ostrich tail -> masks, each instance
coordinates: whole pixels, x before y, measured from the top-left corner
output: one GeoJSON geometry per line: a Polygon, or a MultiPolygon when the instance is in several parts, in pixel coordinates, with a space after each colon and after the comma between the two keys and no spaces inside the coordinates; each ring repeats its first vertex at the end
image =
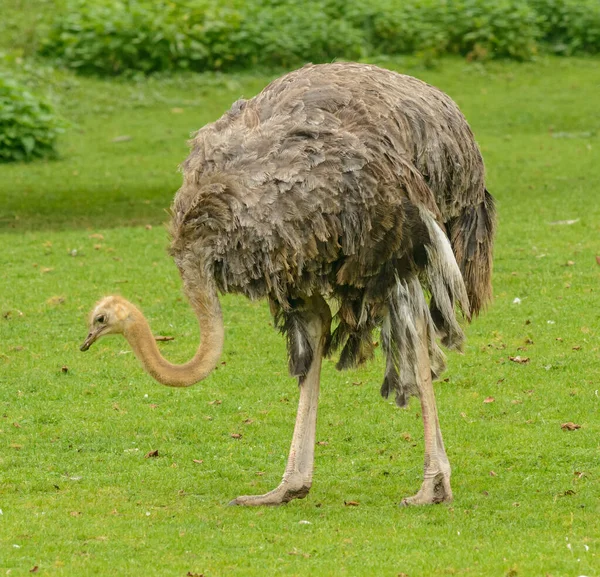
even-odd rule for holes
{"type": "Polygon", "coordinates": [[[430,316],[439,336],[446,347],[453,349],[461,350],[464,339],[464,334],[456,317],[456,304],[461,309],[464,316],[470,320],[470,308],[467,288],[447,237],[431,214],[423,209],[421,216],[428,229],[430,242],[425,246],[427,255],[426,278],[431,294],[430,309],[430,316]]]}
{"type": "Polygon", "coordinates": [[[423,209],[420,216],[428,231],[429,241],[424,245],[427,256],[424,283],[431,291],[431,303],[427,305],[422,284],[417,276],[406,279],[396,279],[396,285],[388,298],[386,315],[383,321],[381,335],[382,347],[386,356],[386,371],[380,394],[386,398],[394,391],[398,406],[405,406],[410,396],[418,393],[417,361],[419,348],[425,344],[428,349],[432,378],[437,379],[445,368],[445,356],[436,341],[436,335],[440,337],[443,344],[451,349],[461,349],[464,339],[464,334],[456,317],[456,304],[469,319],[469,303],[466,288],[448,239],[431,213],[423,209]],[[421,342],[417,327],[419,318],[423,320],[427,327],[426,343],[421,342]]]}
{"type": "Polygon", "coordinates": [[[447,224],[448,231],[454,253],[465,283],[469,300],[471,313],[476,316],[492,298],[492,290],[491,281],[493,244],[496,225],[496,215],[494,199],[485,189],[483,199],[478,205],[465,207],[459,216],[450,220],[447,224]]]}

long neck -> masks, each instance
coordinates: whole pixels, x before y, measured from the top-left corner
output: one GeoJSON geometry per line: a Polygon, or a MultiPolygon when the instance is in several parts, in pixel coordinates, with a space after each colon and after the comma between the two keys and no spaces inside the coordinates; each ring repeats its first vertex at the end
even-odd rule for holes
{"type": "Polygon", "coordinates": [[[224,330],[221,310],[216,294],[206,294],[189,299],[197,317],[200,327],[201,341],[194,357],[189,361],[180,365],[172,364],[163,357],[159,351],[148,323],[141,312],[136,311],[136,318],[124,334],[144,368],[153,378],[162,384],[173,387],[185,387],[190,386],[204,379],[215,367],[221,355],[224,337],[224,330]]]}

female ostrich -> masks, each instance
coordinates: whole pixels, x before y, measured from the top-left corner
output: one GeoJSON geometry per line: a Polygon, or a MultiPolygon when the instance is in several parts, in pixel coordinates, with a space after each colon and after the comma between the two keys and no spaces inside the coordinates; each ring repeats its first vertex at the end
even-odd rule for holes
{"type": "Polygon", "coordinates": [[[387,364],[381,393],[385,397],[394,392],[398,405],[405,405],[412,394],[420,396],[425,433],[425,472],[421,490],[404,504],[432,503],[451,500],[450,469],[439,426],[432,382],[444,370],[444,357],[436,342],[436,335],[447,348],[460,349],[464,336],[454,313],[457,305],[468,320],[489,300],[494,220],[493,198],[485,191],[483,161],[467,122],[449,97],[419,80],[368,65],[338,63],[308,66],[277,79],[252,100],[238,100],[224,116],[197,132],[189,157],[183,165],[184,181],[172,204],[170,251],[179,269],[187,296],[198,318],[202,340],[194,357],[183,365],[172,365],[161,356],[143,314],[127,300],[112,295],[100,301],[92,312],[90,332],[81,350],[86,350],[100,335],[122,332],[150,376],[166,386],[184,387],[204,379],[218,363],[225,334],[217,292],[237,292],[253,299],[268,298],[276,325],[287,337],[290,373],[300,381],[299,408],[288,461],[280,486],[264,495],[237,497],[232,504],[276,505],[307,496],[312,481],[317,405],[322,357],[340,349],[339,369],[355,366],[373,357],[372,331],[379,326],[387,364]],[[338,303],[333,331],[329,302],[338,303]]]}

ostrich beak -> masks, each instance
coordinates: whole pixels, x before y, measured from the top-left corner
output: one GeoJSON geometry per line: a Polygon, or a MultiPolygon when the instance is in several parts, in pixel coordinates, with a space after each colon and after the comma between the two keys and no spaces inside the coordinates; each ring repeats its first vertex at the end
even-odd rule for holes
{"type": "Polygon", "coordinates": [[[100,335],[101,329],[97,329],[94,331],[90,331],[86,339],[79,349],[82,351],[87,351],[90,347],[97,339],[100,335]]]}

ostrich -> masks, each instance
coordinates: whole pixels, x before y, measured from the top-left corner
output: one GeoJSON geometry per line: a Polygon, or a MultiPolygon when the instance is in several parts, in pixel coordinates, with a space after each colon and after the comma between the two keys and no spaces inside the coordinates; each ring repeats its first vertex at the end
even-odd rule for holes
{"type": "Polygon", "coordinates": [[[398,405],[405,406],[412,394],[420,397],[425,439],[424,480],[416,495],[403,499],[404,505],[451,501],[450,467],[441,435],[432,382],[445,368],[445,359],[436,339],[450,349],[460,349],[464,338],[456,313],[457,307],[469,321],[489,300],[495,218],[493,197],[485,190],[483,162],[471,130],[455,103],[445,94],[420,80],[370,65],[337,63],[307,66],[276,79],[254,98],[238,100],[220,119],[196,132],[190,155],[182,165],[183,181],[171,207],[170,252],[179,270],[186,295],[198,319],[202,341],[191,361],[175,366],[161,356],[142,312],[120,296],[105,297],[92,310],[89,335],[80,349],[87,350],[94,341],[106,334],[122,333],[148,373],[164,386],[187,387],[205,378],[216,367],[225,337],[218,293],[242,293],[251,299],[268,298],[275,325],[286,336],[290,374],[298,378],[300,392],[298,411],[287,465],[280,485],[264,495],[239,496],[232,505],[278,505],[307,495],[312,484],[316,420],[322,358],[339,349],[338,369],[356,366],[373,357],[373,331],[380,327],[382,348],[386,357],[382,396],[393,394],[398,405]]]}

